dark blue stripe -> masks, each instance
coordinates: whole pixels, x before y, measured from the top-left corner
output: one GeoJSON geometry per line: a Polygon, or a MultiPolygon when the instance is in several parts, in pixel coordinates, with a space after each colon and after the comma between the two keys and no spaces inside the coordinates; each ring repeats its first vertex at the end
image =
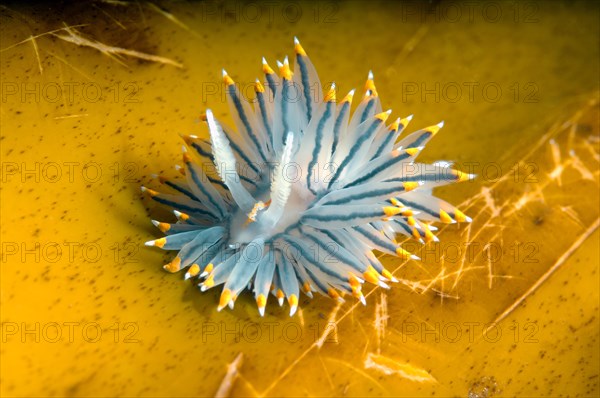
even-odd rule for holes
{"type": "Polygon", "coordinates": [[[322,117],[319,121],[317,128],[315,140],[315,148],[313,149],[311,161],[309,163],[307,173],[307,186],[312,193],[316,195],[318,193],[311,188],[311,182],[312,170],[318,159],[318,155],[320,152],[322,147],[323,131],[326,122],[332,115],[332,108],[334,104],[333,102],[328,102],[324,113],[322,117]]]}
{"type": "Polygon", "coordinates": [[[337,147],[339,140],[340,130],[343,119],[348,111],[350,104],[349,102],[345,102],[342,106],[342,108],[336,119],[334,127],[334,134],[331,154],[333,155],[337,147]]]}
{"type": "Polygon", "coordinates": [[[341,173],[347,166],[353,158],[355,153],[359,150],[366,141],[372,138],[373,133],[375,132],[377,128],[382,122],[380,119],[376,119],[365,133],[362,134],[355,143],[350,150],[348,155],[342,162],[339,168],[337,169],[328,186],[330,188],[334,182],[338,179],[341,173]]]}
{"type": "Polygon", "coordinates": [[[210,160],[214,162],[214,158],[212,153],[205,151],[198,143],[194,142],[192,142],[191,146],[203,157],[209,158],[210,160]]]}
{"type": "Polygon", "coordinates": [[[436,174],[427,174],[429,175],[418,174],[411,176],[402,177],[394,178],[386,180],[387,181],[398,181],[402,182],[417,181],[427,181],[431,182],[450,181],[458,178],[457,176],[451,175],[453,178],[452,179],[444,178],[445,173],[440,173],[436,174]]]}
{"type": "Polygon", "coordinates": [[[376,245],[377,245],[393,252],[395,252],[396,248],[396,246],[370,233],[361,227],[355,227],[354,229],[357,231],[369,240],[376,245]]]}
{"type": "Polygon", "coordinates": [[[275,95],[276,93],[276,84],[274,79],[272,75],[274,74],[266,74],[267,83],[268,83],[267,85],[270,89],[274,98],[275,95]]]}
{"type": "Polygon", "coordinates": [[[260,172],[243,151],[233,140],[229,139],[230,144],[232,148],[244,161],[255,173],[259,174],[260,172]]]}
{"type": "Polygon", "coordinates": [[[383,170],[398,162],[410,157],[410,155],[404,152],[404,153],[385,162],[364,176],[356,180],[345,186],[346,188],[358,185],[363,182],[366,181],[376,175],[383,170]]]}
{"type": "Polygon", "coordinates": [[[301,256],[309,262],[318,268],[319,270],[328,275],[339,279],[340,275],[330,269],[322,264],[318,258],[314,258],[312,254],[308,252],[301,246],[295,242],[284,238],[288,243],[297,248],[301,256]]]}
{"type": "Polygon", "coordinates": [[[207,265],[210,261],[214,259],[223,247],[222,240],[223,242],[223,236],[216,241],[216,242],[212,244],[203,251],[203,253],[198,256],[192,263],[196,263],[202,267],[204,263],[207,265]]]}
{"type": "Polygon", "coordinates": [[[277,266],[282,289],[287,296],[295,293],[294,285],[298,288],[298,282],[299,278],[291,262],[286,256],[282,255],[282,266],[278,268],[277,266]],[[287,290],[291,287],[292,291],[287,290]]]}
{"type": "Polygon", "coordinates": [[[300,68],[301,79],[303,87],[303,91],[306,103],[307,111],[307,120],[310,121],[312,116],[312,105],[310,93],[310,83],[308,79],[308,73],[305,61],[299,53],[297,56],[297,61],[300,68]]]}
{"type": "Polygon", "coordinates": [[[346,204],[351,201],[363,199],[368,198],[373,196],[386,195],[391,195],[404,190],[403,186],[396,186],[388,188],[383,188],[376,190],[358,193],[353,195],[349,195],[343,198],[329,202],[326,202],[325,205],[337,205],[346,204]]]}
{"type": "Polygon", "coordinates": [[[421,136],[417,138],[414,142],[409,145],[406,145],[406,147],[416,147],[421,146],[421,144],[432,136],[432,133],[430,132],[424,132],[421,136]]]}
{"type": "Polygon", "coordinates": [[[369,117],[369,113],[374,104],[375,101],[374,98],[370,98],[367,103],[365,107],[361,116],[360,123],[362,123],[369,117]]]}
{"type": "Polygon", "coordinates": [[[384,134],[388,134],[386,136],[374,155],[371,158],[371,160],[376,158],[379,157],[385,148],[395,136],[395,132],[388,131],[384,134]]]}
{"type": "Polygon", "coordinates": [[[188,163],[188,170],[192,179],[196,185],[201,191],[205,196],[210,203],[219,212],[221,216],[225,216],[225,211],[214,199],[211,195],[206,189],[203,184],[199,179],[197,174],[192,167],[188,163]]]}
{"type": "MultiPolygon", "coordinates": [[[[209,158],[214,164],[214,157],[212,153],[206,151],[197,143],[192,143],[192,147],[203,157],[209,158]]],[[[207,175],[208,180],[212,183],[220,186],[227,190],[228,190],[228,188],[221,180],[213,178],[207,175]]],[[[211,143],[207,143],[208,146],[211,143]]]]}
{"type": "Polygon", "coordinates": [[[196,214],[202,216],[206,216],[214,220],[218,220],[212,213],[185,205],[176,203],[163,198],[160,198],[156,196],[153,196],[152,199],[159,203],[167,206],[172,207],[178,210],[182,210],[186,213],[196,214]]]}
{"type": "Polygon", "coordinates": [[[410,227],[404,223],[401,222],[397,220],[392,220],[395,224],[399,226],[403,229],[410,235],[412,236],[412,231],[410,227]]]}
{"type": "Polygon", "coordinates": [[[305,269],[311,279],[312,280],[308,282],[313,284],[315,285],[321,290],[326,293],[328,292],[328,287],[327,287],[322,283],[321,283],[319,278],[317,278],[315,274],[307,267],[305,267],[305,269]]]}
{"type": "Polygon", "coordinates": [[[245,113],[239,97],[237,94],[234,84],[231,84],[228,89],[230,95],[232,99],[237,112],[252,141],[259,153],[263,161],[266,161],[266,157],[260,144],[252,129],[247,116],[245,113]]]}
{"type": "Polygon", "coordinates": [[[273,135],[272,130],[270,124],[268,120],[266,107],[264,99],[263,93],[257,92],[257,97],[263,123],[267,131],[268,136],[271,147],[273,147],[273,135]]]}
{"type": "Polygon", "coordinates": [[[431,215],[439,218],[439,212],[437,213],[428,208],[423,206],[416,202],[407,201],[407,200],[400,198],[401,203],[408,207],[412,209],[419,210],[431,215]]]}
{"type": "MultiPolygon", "coordinates": [[[[362,272],[359,266],[360,262],[357,258],[350,258],[346,255],[341,254],[341,252],[337,250],[332,252],[328,246],[322,241],[311,234],[307,232],[306,236],[318,245],[327,251],[328,254],[334,257],[341,262],[360,272],[362,272]]],[[[333,240],[331,241],[340,247],[344,247],[340,243],[328,234],[325,234],[333,240]]],[[[348,252],[349,255],[353,257],[352,253],[348,252]]],[[[326,232],[325,230],[320,232],[326,232]]]]}
{"type": "Polygon", "coordinates": [[[189,197],[190,199],[197,200],[199,199],[191,192],[170,181],[166,180],[164,183],[168,186],[189,197]]]}
{"type": "Polygon", "coordinates": [[[240,175],[240,179],[255,186],[256,188],[257,184],[257,181],[255,181],[252,179],[243,175],[240,175]]]}
{"type": "Polygon", "coordinates": [[[302,219],[311,219],[319,221],[345,221],[350,220],[355,218],[366,217],[376,217],[379,213],[370,212],[362,211],[364,212],[358,211],[360,212],[348,213],[341,215],[306,215],[302,216],[302,219]]]}
{"type": "Polygon", "coordinates": [[[207,228],[204,226],[185,224],[169,224],[170,226],[169,230],[164,233],[167,235],[172,235],[184,232],[188,232],[196,230],[199,231],[205,230],[207,228]]]}
{"type": "Polygon", "coordinates": [[[287,111],[288,104],[286,99],[288,91],[288,82],[284,78],[282,86],[282,113],[281,118],[282,116],[283,138],[282,145],[286,146],[285,145],[289,128],[287,117],[287,111]]]}
{"type": "Polygon", "coordinates": [[[230,189],[220,180],[216,179],[209,176],[207,176],[208,180],[212,183],[216,185],[220,186],[224,189],[228,191],[230,189]]]}

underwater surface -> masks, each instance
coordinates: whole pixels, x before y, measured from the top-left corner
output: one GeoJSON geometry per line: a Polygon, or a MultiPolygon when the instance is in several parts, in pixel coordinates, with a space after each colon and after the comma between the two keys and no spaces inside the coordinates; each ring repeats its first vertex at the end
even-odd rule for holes
{"type": "Polygon", "coordinates": [[[0,395],[5,396],[457,396],[597,396],[599,392],[599,300],[600,146],[599,99],[600,53],[599,6],[593,2],[500,1],[468,2],[337,2],[249,2],[217,1],[197,2],[102,0],[61,5],[5,3],[0,5],[1,125],[1,344],[0,395]],[[161,269],[176,254],[145,247],[143,242],[163,236],[149,219],[176,221],[173,214],[141,193],[140,186],[157,187],[153,172],[173,178],[181,161],[181,133],[209,137],[202,115],[207,107],[231,126],[220,69],[224,68],[247,91],[260,76],[262,56],[272,64],[294,54],[293,36],[297,36],[316,67],[323,85],[336,81],[338,99],[354,87],[361,96],[369,70],[373,71],[384,109],[393,109],[393,118],[414,115],[408,133],[444,120],[444,127],[419,156],[420,162],[455,161],[455,167],[479,177],[433,191],[474,218],[471,224],[440,225],[439,242],[403,244],[422,261],[380,255],[380,259],[399,281],[389,290],[365,285],[366,307],[350,298],[343,304],[317,294],[312,301],[302,294],[298,312],[292,317],[271,298],[264,317],[260,318],[251,292],[241,294],[233,310],[217,311],[219,288],[201,294],[195,283],[161,269]]]}

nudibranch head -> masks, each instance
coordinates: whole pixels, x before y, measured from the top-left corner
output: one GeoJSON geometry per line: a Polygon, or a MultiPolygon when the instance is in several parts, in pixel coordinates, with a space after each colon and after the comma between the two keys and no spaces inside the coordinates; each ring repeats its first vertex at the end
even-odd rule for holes
{"type": "Polygon", "coordinates": [[[439,123],[399,138],[413,116],[396,119],[388,123],[392,110],[383,111],[372,73],[368,74],[364,97],[352,113],[353,89],[339,101],[334,83],[323,93],[317,72],[299,41],[295,38],[295,61],[293,72],[287,59],[278,63],[278,75],[263,58],[264,82],[256,80],[252,102],[242,96],[234,80],[223,69],[223,83],[237,132],[219,121],[209,109],[205,118],[211,140],[184,135],[183,164],[177,167],[182,176],[172,181],[158,176],[158,181],[173,193],[163,193],[143,187],[153,200],[173,208],[178,221],[174,223],[152,221],[167,236],[145,243],[167,250],[178,250],[176,257],[163,268],[170,272],[185,270],[185,279],[196,278],[202,291],[223,285],[218,309],[232,305],[245,288],[253,290],[260,314],[264,314],[269,292],[276,297],[281,306],[287,297],[291,316],[296,312],[301,291],[309,297],[316,291],[340,301],[346,293],[365,303],[361,289],[365,281],[386,288],[389,282],[398,282],[374,255],[373,250],[407,259],[419,259],[399,246],[395,238],[400,233],[424,243],[437,240],[432,223],[470,222],[470,218],[453,206],[431,195],[432,187],[470,179],[474,176],[452,169],[448,163],[421,164],[414,161],[427,142],[444,126],[439,123]]]}

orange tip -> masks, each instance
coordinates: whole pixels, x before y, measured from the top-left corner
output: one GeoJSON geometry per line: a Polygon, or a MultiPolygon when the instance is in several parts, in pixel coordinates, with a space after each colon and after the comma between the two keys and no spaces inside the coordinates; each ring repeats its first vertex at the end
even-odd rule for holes
{"type": "Polygon", "coordinates": [[[432,232],[428,225],[423,223],[422,226],[423,229],[425,234],[425,242],[428,243],[432,241],[438,241],[438,240],[432,232]]]}
{"type": "Polygon", "coordinates": [[[215,276],[211,275],[203,282],[201,290],[204,291],[214,286],[214,277],[215,276]]]}
{"type": "Polygon", "coordinates": [[[412,235],[416,240],[421,241],[422,241],[421,235],[417,229],[418,228],[413,228],[412,231],[412,235]]]}
{"type": "Polygon", "coordinates": [[[390,217],[399,214],[401,211],[401,209],[397,207],[391,206],[386,206],[382,208],[386,216],[390,217]]]}
{"type": "Polygon", "coordinates": [[[198,264],[192,264],[192,265],[188,271],[188,274],[193,277],[194,276],[198,275],[200,272],[200,268],[198,264]]]}
{"type": "Polygon", "coordinates": [[[306,56],[306,53],[302,46],[297,38],[294,38],[295,48],[296,55],[297,54],[302,56],[306,56]]]}
{"type": "Polygon", "coordinates": [[[409,216],[413,216],[414,214],[412,209],[408,208],[401,208],[402,212],[401,212],[403,216],[407,217],[409,216]]]}
{"type": "Polygon", "coordinates": [[[457,209],[454,209],[454,213],[456,221],[461,222],[469,222],[471,221],[470,217],[466,216],[464,213],[457,209]]]}
{"type": "Polygon", "coordinates": [[[440,215],[439,217],[441,222],[446,223],[453,223],[455,222],[450,216],[448,213],[441,209],[440,210],[440,215]]]}
{"type": "Polygon", "coordinates": [[[264,308],[266,305],[267,299],[265,295],[263,294],[259,294],[256,298],[257,306],[260,308],[264,308]]]}
{"type": "Polygon", "coordinates": [[[349,272],[349,277],[348,277],[350,285],[353,287],[351,288],[355,288],[361,285],[360,281],[354,274],[350,273],[349,272]]]}
{"type": "Polygon", "coordinates": [[[298,304],[298,297],[294,294],[293,294],[288,297],[288,302],[290,306],[297,306],[298,304]]]}
{"type": "Polygon", "coordinates": [[[303,292],[307,295],[307,296],[312,297],[312,290],[311,286],[309,282],[305,282],[302,287],[303,292]]]}
{"type": "Polygon", "coordinates": [[[410,115],[405,118],[401,119],[400,123],[402,127],[402,128],[406,128],[410,122],[413,118],[413,115],[410,115]]]}
{"type": "Polygon", "coordinates": [[[407,259],[411,257],[411,253],[407,251],[401,247],[397,247],[396,249],[396,253],[399,257],[407,259]]]}
{"type": "Polygon", "coordinates": [[[365,89],[368,93],[370,91],[372,96],[376,97],[378,96],[374,81],[373,73],[370,71],[369,70],[368,78],[365,84],[365,89]]]}
{"type": "Polygon", "coordinates": [[[263,68],[262,66],[263,73],[268,74],[273,74],[275,73],[273,69],[269,66],[265,58],[263,56],[262,60],[263,68]]]}
{"type": "Polygon", "coordinates": [[[443,121],[437,124],[438,125],[431,126],[425,129],[427,131],[431,133],[432,135],[436,135],[439,131],[444,125],[444,123],[443,121]]]}
{"type": "Polygon", "coordinates": [[[148,194],[152,197],[159,195],[159,193],[158,192],[151,189],[147,188],[143,186],[141,188],[142,192],[144,192],[148,194]]]}
{"type": "Polygon", "coordinates": [[[180,269],[181,260],[179,257],[175,257],[170,263],[166,264],[163,268],[169,272],[173,273],[179,271],[180,269]]]}
{"type": "Polygon", "coordinates": [[[262,317],[264,316],[267,299],[264,294],[261,294],[256,297],[257,306],[259,311],[259,313],[261,316],[262,317]]]}
{"type": "Polygon", "coordinates": [[[161,232],[167,232],[171,228],[170,224],[162,222],[160,222],[157,226],[161,232]]]}
{"type": "Polygon", "coordinates": [[[412,190],[416,189],[419,185],[419,183],[417,182],[411,181],[409,182],[405,182],[404,181],[403,186],[406,192],[412,191],[412,190]]]}
{"type": "Polygon", "coordinates": [[[294,294],[293,294],[288,297],[288,302],[290,305],[290,316],[294,315],[295,314],[297,309],[298,309],[298,296],[297,296],[294,294]]]}
{"type": "Polygon", "coordinates": [[[387,110],[389,111],[382,112],[378,114],[375,115],[375,118],[380,120],[383,122],[385,122],[388,118],[390,115],[392,111],[391,110],[387,110]]]}
{"type": "Polygon", "coordinates": [[[419,153],[420,149],[416,147],[412,147],[414,148],[406,148],[405,151],[408,154],[412,157],[416,156],[419,153]]]}
{"type": "Polygon", "coordinates": [[[391,281],[397,281],[395,277],[391,274],[391,272],[386,269],[383,269],[382,274],[382,276],[391,281]]]}
{"type": "Polygon", "coordinates": [[[360,302],[364,305],[366,305],[366,300],[362,292],[360,291],[354,291],[353,293],[354,297],[358,298],[360,302]]]}
{"type": "Polygon", "coordinates": [[[180,220],[186,221],[187,220],[191,217],[190,216],[184,213],[180,212],[176,210],[173,211],[173,212],[176,217],[180,220]]]}
{"type": "Polygon", "coordinates": [[[375,269],[371,266],[369,265],[367,269],[363,274],[365,280],[369,282],[374,284],[378,284],[379,282],[379,275],[375,269]]]}
{"type": "Polygon", "coordinates": [[[282,78],[289,81],[292,80],[292,73],[288,62],[284,62],[284,63],[280,65],[280,74],[282,78]]]}
{"type": "Polygon", "coordinates": [[[325,96],[324,101],[325,102],[336,102],[336,93],[335,84],[332,84],[329,90],[325,96]]]}
{"type": "Polygon", "coordinates": [[[219,303],[218,310],[219,311],[229,304],[232,298],[232,293],[230,289],[223,289],[222,293],[221,294],[219,303]]]}
{"type": "Polygon", "coordinates": [[[468,174],[458,170],[451,170],[451,173],[455,176],[456,176],[458,181],[461,182],[467,181],[470,180],[473,176],[470,174],[468,174]]]}
{"type": "Polygon", "coordinates": [[[228,86],[233,85],[234,83],[233,79],[229,76],[225,70],[223,68],[223,82],[228,86]]]}
{"type": "Polygon", "coordinates": [[[264,87],[261,82],[257,79],[255,83],[255,92],[260,93],[264,93],[265,90],[264,87]]]}
{"type": "Polygon", "coordinates": [[[341,103],[350,103],[352,102],[355,90],[353,89],[342,99],[341,103]]]}
{"type": "Polygon", "coordinates": [[[163,238],[156,239],[153,243],[154,243],[153,245],[162,249],[167,242],[166,238],[163,237],[163,238]]]}

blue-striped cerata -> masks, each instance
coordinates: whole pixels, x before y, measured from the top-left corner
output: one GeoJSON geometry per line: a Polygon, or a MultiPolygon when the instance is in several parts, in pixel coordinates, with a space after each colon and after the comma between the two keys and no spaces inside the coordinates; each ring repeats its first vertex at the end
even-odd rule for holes
{"type": "Polygon", "coordinates": [[[173,179],[157,176],[161,189],[141,188],[154,200],[173,209],[177,222],[153,222],[166,236],[145,244],[179,252],[163,269],[171,272],[184,271],[185,279],[194,279],[202,291],[219,286],[222,291],[218,309],[233,305],[239,294],[247,287],[253,294],[262,316],[270,293],[282,304],[286,298],[292,315],[296,312],[301,292],[310,298],[315,291],[341,301],[348,294],[365,303],[361,289],[365,281],[387,288],[389,282],[398,282],[382,264],[374,252],[419,260],[396,242],[401,233],[424,243],[436,240],[433,223],[470,222],[470,218],[453,206],[431,195],[433,187],[470,179],[474,176],[453,169],[449,162],[419,163],[414,161],[428,141],[439,132],[443,122],[402,136],[412,116],[390,121],[391,110],[383,111],[373,77],[369,71],[364,94],[352,112],[353,89],[338,102],[335,83],[323,90],[314,66],[296,38],[293,72],[287,58],[278,63],[279,74],[263,59],[264,78],[247,87],[238,84],[223,70],[223,85],[235,129],[218,120],[211,110],[206,110],[205,119],[210,139],[185,134],[182,164],[177,166],[181,177],[173,179]]]}

